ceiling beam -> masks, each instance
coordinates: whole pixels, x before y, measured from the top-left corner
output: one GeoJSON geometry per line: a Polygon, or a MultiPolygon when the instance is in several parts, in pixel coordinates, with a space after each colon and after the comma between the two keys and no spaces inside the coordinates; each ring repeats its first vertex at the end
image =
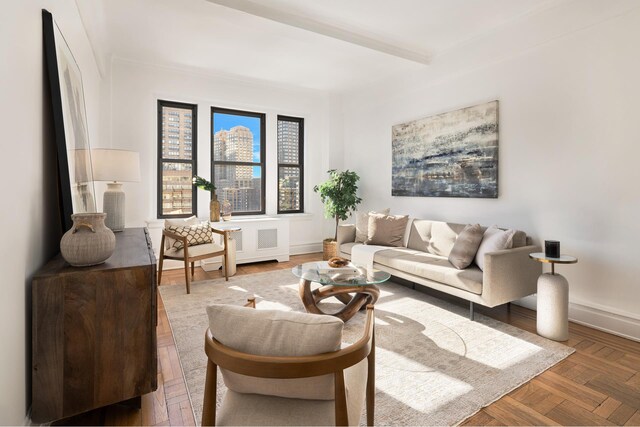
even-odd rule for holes
{"type": "Polygon", "coordinates": [[[249,0],[207,0],[210,2],[287,25],[318,34],[400,58],[426,65],[430,64],[430,55],[425,53],[407,49],[327,24],[305,17],[277,10],[249,0]]]}

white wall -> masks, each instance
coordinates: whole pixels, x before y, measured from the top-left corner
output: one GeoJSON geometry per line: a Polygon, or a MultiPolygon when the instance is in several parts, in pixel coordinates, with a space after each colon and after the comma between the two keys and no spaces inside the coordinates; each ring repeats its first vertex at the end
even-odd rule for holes
{"type": "MultiPolygon", "coordinates": [[[[291,251],[296,253],[320,250],[325,222],[322,218],[322,206],[317,195],[312,190],[312,186],[325,179],[330,164],[329,97],[322,92],[269,85],[262,83],[204,74],[197,71],[171,68],[116,59],[112,62],[112,147],[140,151],[142,182],[125,184],[127,226],[143,226],[147,220],[157,218],[157,100],[161,99],[198,104],[198,174],[210,179],[210,129],[211,125],[210,108],[214,106],[253,111],[266,113],[266,214],[277,214],[277,158],[276,135],[277,115],[281,114],[305,118],[305,215],[288,215],[291,219],[291,251]]],[[[208,197],[200,191],[198,195],[198,217],[209,217],[208,197]]]]}
{"type": "Polygon", "coordinates": [[[362,178],[364,206],[370,208],[391,207],[393,213],[451,222],[493,224],[525,230],[539,242],[545,239],[561,240],[562,252],[579,257],[579,264],[557,268],[570,281],[571,318],[640,339],[640,265],[638,261],[640,234],[640,166],[640,131],[638,125],[640,93],[640,60],[637,43],[640,38],[640,11],[636,10],[514,54],[465,65],[454,53],[435,58],[433,66],[418,74],[407,75],[344,96],[344,166],[358,172],[362,178]],[[500,150],[499,199],[482,199],[391,197],[391,125],[480,103],[499,99],[500,150]]]}
{"type": "Polygon", "coordinates": [[[55,142],[53,138],[50,105],[45,78],[43,60],[41,8],[45,8],[52,13],[63,33],[82,71],[91,143],[98,141],[101,94],[105,91],[74,0],[22,0],[3,3],[0,18],[0,55],[2,62],[0,69],[0,125],[3,129],[0,180],[3,184],[0,223],[5,224],[3,235],[4,244],[0,246],[0,270],[2,274],[2,297],[0,301],[0,340],[2,347],[0,354],[0,424],[23,424],[30,400],[31,345],[31,278],[34,272],[58,251],[60,235],[56,185],[55,142]]]}

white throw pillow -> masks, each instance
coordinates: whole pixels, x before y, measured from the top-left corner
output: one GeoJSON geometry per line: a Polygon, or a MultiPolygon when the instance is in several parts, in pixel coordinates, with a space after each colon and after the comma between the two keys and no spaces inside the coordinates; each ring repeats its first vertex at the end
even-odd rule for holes
{"type": "Polygon", "coordinates": [[[513,237],[516,231],[514,230],[500,230],[497,226],[493,225],[486,230],[475,257],[475,262],[480,269],[484,272],[484,260],[485,254],[501,250],[512,248],[513,242],[513,237]]]}
{"type": "Polygon", "coordinates": [[[385,209],[366,212],[360,211],[356,211],[355,216],[356,214],[356,233],[355,242],[359,243],[363,243],[368,240],[369,236],[368,234],[369,224],[369,215],[374,214],[379,214],[388,215],[390,211],[390,208],[385,208],[385,209]]]}

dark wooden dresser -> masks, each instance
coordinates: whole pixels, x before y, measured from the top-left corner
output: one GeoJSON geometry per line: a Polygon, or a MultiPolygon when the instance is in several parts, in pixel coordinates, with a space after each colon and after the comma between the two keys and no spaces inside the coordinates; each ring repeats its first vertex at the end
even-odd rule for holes
{"type": "Polygon", "coordinates": [[[157,388],[157,357],[156,334],[157,312],[156,265],[149,234],[145,228],[132,228],[116,234],[116,251],[104,264],[81,268],[70,267],[59,254],[42,268],[33,278],[32,322],[32,421],[38,423],[49,422],[107,405],[138,397],[157,388]]]}

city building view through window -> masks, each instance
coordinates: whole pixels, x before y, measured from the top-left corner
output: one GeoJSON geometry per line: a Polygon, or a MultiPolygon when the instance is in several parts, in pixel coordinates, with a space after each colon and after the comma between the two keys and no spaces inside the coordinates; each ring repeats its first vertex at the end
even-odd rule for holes
{"type": "Polygon", "coordinates": [[[222,202],[226,201],[230,203],[233,214],[254,213],[264,213],[264,160],[265,144],[264,139],[265,115],[261,113],[255,113],[217,108],[213,107],[212,112],[212,175],[218,199],[222,202]]]}
{"type": "Polygon", "coordinates": [[[160,153],[159,164],[161,188],[159,196],[159,217],[193,215],[195,206],[195,192],[192,185],[192,178],[195,167],[196,136],[195,132],[196,106],[165,101],[159,101],[159,135],[160,153]]]}
{"type": "Polygon", "coordinates": [[[303,119],[283,116],[278,116],[277,127],[278,169],[278,213],[285,213],[302,212],[303,210],[303,134],[303,119]]]}

